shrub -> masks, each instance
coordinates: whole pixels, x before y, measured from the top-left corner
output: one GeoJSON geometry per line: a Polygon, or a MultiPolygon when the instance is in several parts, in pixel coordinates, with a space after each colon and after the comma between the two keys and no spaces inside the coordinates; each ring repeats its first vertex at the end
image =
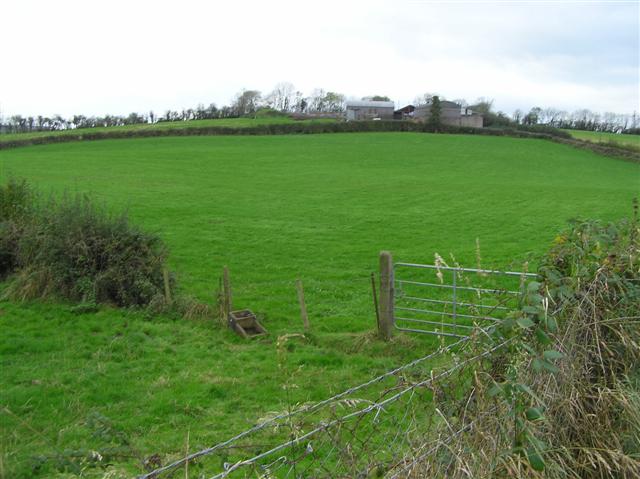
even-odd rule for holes
{"type": "Polygon", "coordinates": [[[33,207],[33,193],[25,180],[20,181],[10,178],[6,185],[0,185],[0,221],[14,221],[23,219],[30,213],[33,207]]]}
{"type": "Polygon", "coordinates": [[[0,239],[0,249],[10,258],[5,260],[16,273],[6,292],[9,297],[20,299],[28,299],[51,296],[89,303],[108,303],[120,306],[145,306],[163,292],[163,269],[166,257],[166,249],[159,237],[142,231],[129,222],[126,214],[114,215],[97,206],[86,196],[65,196],[58,200],[52,199],[47,202],[29,206],[33,213],[23,222],[4,223],[0,239]]]}
{"type": "Polygon", "coordinates": [[[0,185],[0,279],[2,279],[15,270],[17,263],[16,253],[18,243],[24,228],[24,224],[32,213],[34,196],[26,181],[18,181],[11,178],[6,185],[0,185]]]}
{"type": "Polygon", "coordinates": [[[463,427],[470,432],[448,441],[420,465],[419,477],[446,477],[496,477],[577,479],[628,478],[640,477],[640,380],[640,227],[636,201],[633,218],[609,224],[597,221],[573,221],[571,228],[558,236],[548,254],[541,258],[539,272],[540,282],[532,282],[525,288],[521,307],[485,335],[479,335],[477,345],[483,348],[506,340],[506,347],[471,372],[469,382],[459,406],[465,415],[450,418],[450,422],[464,420],[463,427]]]}
{"type": "Polygon", "coordinates": [[[255,114],[255,118],[266,118],[283,117],[287,117],[288,114],[274,109],[270,107],[264,107],[257,110],[255,114]]]}

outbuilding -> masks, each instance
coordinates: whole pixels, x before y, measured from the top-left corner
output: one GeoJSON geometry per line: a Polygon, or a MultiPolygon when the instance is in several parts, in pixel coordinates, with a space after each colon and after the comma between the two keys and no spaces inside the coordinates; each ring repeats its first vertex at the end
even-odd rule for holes
{"type": "MultiPolygon", "coordinates": [[[[440,120],[442,124],[454,126],[483,128],[483,116],[457,103],[450,101],[442,100],[440,103],[440,120]]],[[[433,104],[432,99],[425,104],[416,107],[413,113],[415,119],[429,122],[431,116],[431,109],[433,104]]]]}
{"type": "Polygon", "coordinates": [[[355,120],[371,120],[375,119],[388,120],[392,120],[394,116],[395,103],[391,101],[346,101],[346,118],[348,121],[355,120]]]}

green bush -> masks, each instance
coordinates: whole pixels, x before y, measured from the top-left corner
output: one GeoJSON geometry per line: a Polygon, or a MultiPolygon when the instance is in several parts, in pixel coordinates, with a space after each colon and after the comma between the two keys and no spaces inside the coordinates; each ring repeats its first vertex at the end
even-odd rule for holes
{"type": "Polygon", "coordinates": [[[13,221],[23,219],[31,212],[33,205],[33,194],[29,186],[25,180],[20,181],[10,178],[6,185],[0,185],[0,222],[13,221]]]}
{"type": "Polygon", "coordinates": [[[264,107],[257,110],[255,114],[255,118],[265,118],[284,117],[288,116],[288,114],[274,109],[270,107],[264,107]]]}
{"type": "MultiPolygon", "coordinates": [[[[25,299],[52,296],[85,303],[107,303],[119,306],[146,306],[163,293],[163,272],[166,256],[166,249],[159,237],[142,231],[129,222],[126,214],[114,215],[97,206],[86,196],[64,197],[36,203],[31,195],[31,203],[24,206],[32,212],[21,221],[3,221],[0,232],[0,259],[4,273],[15,271],[6,293],[10,298],[25,299]]],[[[2,211],[14,212],[19,209],[2,205],[2,211]]],[[[8,185],[3,191],[10,190],[14,186],[8,185]]]]}
{"type": "Polygon", "coordinates": [[[33,193],[26,182],[10,179],[6,185],[0,185],[0,279],[4,278],[16,269],[17,263],[16,255],[18,242],[24,228],[25,223],[32,213],[34,198],[33,193]]]}
{"type": "MultiPolygon", "coordinates": [[[[590,220],[573,220],[568,230],[558,235],[548,253],[539,258],[538,280],[523,284],[520,307],[490,329],[474,336],[469,343],[475,347],[458,354],[458,364],[463,364],[481,351],[497,348],[486,362],[478,362],[465,374],[459,371],[450,384],[439,384],[439,391],[465,391],[455,400],[450,419],[443,421],[441,436],[452,440],[422,462],[414,471],[422,477],[432,477],[443,471],[451,478],[474,477],[572,479],[635,478],[640,477],[640,277],[640,228],[638,205],[635,200],[633,217],[612,223],[590,220]],[[447,429],[454,421],[458,431],[473,431],[458,438],[447,429]],[[452,456],[451,450],[461,451],[452,456]]],[[[447,411],[440,399],[439,411],[447,411]]]]}

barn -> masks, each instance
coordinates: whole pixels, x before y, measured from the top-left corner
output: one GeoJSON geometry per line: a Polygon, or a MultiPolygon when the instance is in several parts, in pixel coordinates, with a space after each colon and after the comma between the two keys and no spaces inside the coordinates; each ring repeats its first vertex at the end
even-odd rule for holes
{"type": "MultiPolygon", "coordinates": [[[[441,108],[441,120],[442,124],[454,126],[483,128],[483,116],[457,103],[450,101],[443,100],[440,102],[441,108]]],[[[431,114],[432,101],[416,107],[414,113],[414,118],[418,120],[429,121],[431,114]]]]}
{"type": "Polygon", "coordinates": [[[346,118],[348,121],[355,120],[371,120],[375,119],[392,120],[394,116],[395,103],[391,101],[346,101],[346,118]]]}

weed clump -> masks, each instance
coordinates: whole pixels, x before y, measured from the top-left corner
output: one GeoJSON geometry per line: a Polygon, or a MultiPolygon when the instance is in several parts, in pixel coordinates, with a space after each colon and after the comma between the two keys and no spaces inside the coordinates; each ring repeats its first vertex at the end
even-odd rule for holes
{"type": "Polygon", "coordinates": [[[56,297],[89,304],[104,303],[120,306],[146,306],[156,297],[163,294],[163,270],[168,252],[159,237],[141,230],[130,223],[126,214],[113,214],[98,206],[85,195],[67,196],[42,202],[36,199],[25,182],[13,181],[2,187],[0,199],[0,273],[13,274],[5,296],[22,300],[49,297],[56,297]]]}
{"type": "Polygon", "coordinates": [[[470,383],[453,385],[464,392],[456,410],[465,412],[447,419],[460,434],[453,434],[448,429],[440,431],[444,438],[428,457],[420,457],[412,464],[415,477],[494,477],[578,479],[640,478],[640,313],[640,229],[636,202],[632,218],[609,224],[597,221],[573,221],[569,230],[557,236],[549,252],[540,260],[539,281],[528,283],[520,308],[472,344],[483,349],[499,342],[508,345],[469,373],[470,383]]]}
{"type": "Polygon", "coordinates": [[[4,185],[0,185],[0,279],[3,279],[16,269],[17,265],[17,258],[18,242],[22,235],[26,223],[33,213],[34,194],[28,185],[25,180],[19,181],[11,179],[4,185]]]}

